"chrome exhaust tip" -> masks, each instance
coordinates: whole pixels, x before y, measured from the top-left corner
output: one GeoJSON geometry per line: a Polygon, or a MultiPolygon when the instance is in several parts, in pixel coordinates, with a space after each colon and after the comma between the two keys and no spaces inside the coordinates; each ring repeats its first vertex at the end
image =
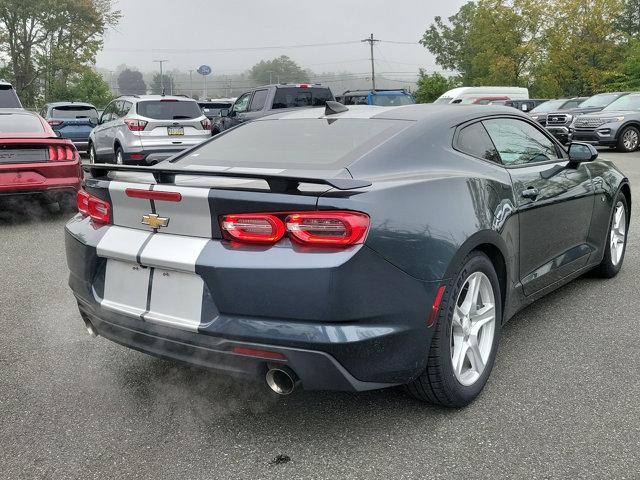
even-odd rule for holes
{"type": "Polygon", "coordinates": [[[82,315],[84,321],[86,330],[90,336],[94,338],[99,336],[98,332],[97,331],[90,321],[83,315],[83,317],[82,315]]]}
{"type": "Polygon", "coordinates": [[[266,382],[270,389],[277,394],[285,396],[294,392],[299,383],[296,375],[288,367],[278,367],[276,368],[270,368],[266,374],[266,382]]]}

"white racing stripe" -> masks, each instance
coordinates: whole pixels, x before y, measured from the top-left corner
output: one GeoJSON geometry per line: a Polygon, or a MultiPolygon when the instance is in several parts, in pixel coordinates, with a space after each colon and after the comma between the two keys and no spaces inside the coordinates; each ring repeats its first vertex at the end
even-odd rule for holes
{"type": "MultiPolygon", "coordinates": [[[[182,196],[181,202],[158,201],[154,201],[156,213],[161,217],[169,218],[168,226],[161,229],[161,233],[205,238],[210,239],[212,234],[212,217],[209,205],[209,189],[198,187],[181,187],[173,185],[154,185],[153,191],[179,192],[182,196]]],[[[149,213],[149,209],[145,213],[149,213]]]]}
{"type": "Polygon", "coordinates": [[[109,185],[109,193],[111,201],[112,214],[113,224],[115,225],[139,229],[145,229],[148,231],[142,223],[142,216],[151,212],[150,201],[145,199],[131,198],[127,196],[125,190],[129,188],[143,190],[149,190],[152,185],[141,183],[132,183],[117,181],[111,181],[109,185]]]}
{"type": "Polygon", "coordinates": [[[130,316],[139,317],[146,311],[149,280],[151,269],[142,267],[136,264],[109,259],[106,266],[105,279],[104,298],[100,299],[101,305],[106,309],[130,316]]]}
{"type": "Polygon", "coordinates": [[[175,235],[154,234],[140,255],[140,262],[144,265],[188,272],[195,272],[196,261],[202,251],[209,241],[209,239],[188,237],[175,235]]]}
{"type": "Polygon", "coordinates": [[[132,262],[136,262],[138,253],[145,242],[152,236],[151,232],[116,226],[110,226],[105,234],[101,239],[96,247],[98,256],[106,258],[112,258],[132,262]]]}

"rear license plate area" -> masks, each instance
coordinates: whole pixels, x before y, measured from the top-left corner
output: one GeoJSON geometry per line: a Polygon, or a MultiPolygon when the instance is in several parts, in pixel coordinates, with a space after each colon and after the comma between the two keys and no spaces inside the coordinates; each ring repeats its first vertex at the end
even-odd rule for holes
{"type": "Polygon", "coordinates": [[[109,310],[129,316],[137,317],[146,322],[155,323],[195,331],[200,326],[204,288],[204,283],[200,276],[189,272],[183,272],[145,266],[113,259],[108,259],[105,272],[104,297],[101,302],[102,306],[109,310]]]}
{"type": "Polygon", "coordinates": [[[184,127],[167,127],[167,132],[169,136],[184,136],[184,127]]]}

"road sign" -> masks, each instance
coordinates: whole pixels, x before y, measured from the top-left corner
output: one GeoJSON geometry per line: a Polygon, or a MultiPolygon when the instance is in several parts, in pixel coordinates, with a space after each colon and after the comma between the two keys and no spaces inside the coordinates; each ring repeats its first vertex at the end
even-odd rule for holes
{"type": "Polygon", "coordinates": [[[202,65],[198,68],[197,72],[202,75],[205,76],[207,76],[211,74],[212,72],[212,68],[206,65],[202,65]]]}

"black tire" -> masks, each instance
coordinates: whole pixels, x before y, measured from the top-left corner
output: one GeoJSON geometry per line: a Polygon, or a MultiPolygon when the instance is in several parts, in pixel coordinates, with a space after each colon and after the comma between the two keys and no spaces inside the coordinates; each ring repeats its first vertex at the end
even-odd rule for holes
{"type": "Polygon", "coordinates": [[[455,277],[454,281],[446,285],[444,294],[440,306],[434,333],[428,354],[427,368],[421,375],[407,386],[409,393],[419,400],[446,407],[460,408],[468,405],[478,396],[484,387],[492,369],[500,337],[502,318],[502,304],[499,280],[493,265],[487,256],[480,252],[472,252],[465,260],[462,267],[455,277]],[[454,372],[451,357],[451,341],[452,321],[455,305],[470,275],[477,272],[482,272],[487,276],[491,284],[495,301],[495,326],[493,342],[484,370],[477,380],[471,386],[466,386],[459,382],[454,372]]]}
{"type": "Polygon", "coordinates": [[[91,164],[95,163],[99,163],[98,156],[97,158],[97,153],[93,144],[89,143],[88,153],[89,155],[89,163],[91,164]]]}
{"type": "Polygon", "coordinates": [[[124,164],[124,156],[122,148],[118,145],[117,144],[114,150],[114,158],[113,163],[115,164],[124,164]],[[121,156],[122,160],[122,162],[120,163],[118,161],[119,155],[121,156]]]}
{"type": "Polygon", "coordinates": [[[608,232],[604,248],[604,255],[602,261],[593,271],[597,276],[604,278],[613,278],[618,274],[622,267],[624,260],[628,238],[629,222],[630,217],[627,200],[625,196],[622,192],[619,191],[614,202],[609,224],[608,225],[608,232]],[[626,222],[625,229],[625,240],[621,257],[617,264],[614,263],[612,259],[611,238],[616,207],[620,202],[623,205],[626,222]]]}
{"type": "Polygon", "coordinates": [[[623,129],[618,136],[617,143],[616,147],[617,151],[624,152],[628,153],[637,150],[640,145],[640,132],[637,127],[632,126],[628,126],[623,129]],[[635,140],[632,143],[625,145],[625,139],[627,135],[634,135],[635,140]]]}

